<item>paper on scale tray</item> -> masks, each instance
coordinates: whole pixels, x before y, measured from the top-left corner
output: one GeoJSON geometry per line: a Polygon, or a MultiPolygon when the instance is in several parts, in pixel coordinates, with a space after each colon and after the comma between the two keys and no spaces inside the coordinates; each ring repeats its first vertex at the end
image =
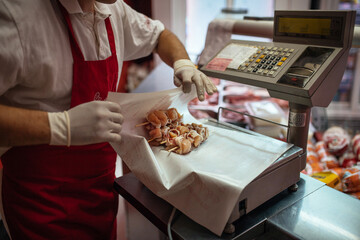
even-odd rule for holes
{"type": "Polygon", "coordinates": [[[228,66],[228,68],[237,69],[243,63],[256,53],[258,49],[254,47],[232,43],[228,45],[223,49],[221,51],[216,57],[217,58],[233,59],[232,60],[228,66]]]}
{"type": "Polygon", "coordinates": [[[293,145],[263,136],[259,136],[208,126],[210,133],[209,138],[198,147],[185,156],[167,152],[162,146],[152,147],[146,141],[147,133],[143,127],[135,127],[135,125],[144,122],[146,114],[151,111],[173,107],[177,108],[180,114],[184,114],[183,122],[188,123],[200,123],[190,115],[187,108],[187,103],[196,96],[194,88],[190,94],[185,94],[178,88],[171,90],[149,93],[109,93],[107,100],[119,103],[122,108],[122,112],[125,118],[122,133],[122,140],[120,144],[112,144],[113,147],[137,178],[154,193],[168,202],[194,221],[220,236],[239,197],[242,190],[254,179],[293,145]]]}
{"type": "Polygon", "coordinates": [[[220,50],[231,40],[232,32],[234,25],[236,21],[235,19],[215,19],[209,23],[206,36],[205,45],[203,50],[200,55],[198,63],[200,65],[204,65],[220,50]]]}

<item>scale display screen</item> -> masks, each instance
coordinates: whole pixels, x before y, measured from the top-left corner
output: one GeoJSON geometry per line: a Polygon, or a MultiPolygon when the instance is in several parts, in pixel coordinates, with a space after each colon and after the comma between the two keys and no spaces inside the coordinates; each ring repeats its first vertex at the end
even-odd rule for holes
{"type": "Polygon", "coordinates": [[[322,39],[337,40],[341,40],[343,25],[343,19],[340,17],[331,17],[333,18],[325,17],[308,17],[280,16],[277,20],[277,25],[276,34],[279,36],[295,37],[308,38],[322,39]]]}
{"type": "Polygon", "coordinates": [[[284,33],[306,34],[318,35],[322,35],[326,36],[330,35],[331,19],[325,18],[326,19],[306,18],[290,18],[283,17],[279,18],[279,32],[284,33]]]}

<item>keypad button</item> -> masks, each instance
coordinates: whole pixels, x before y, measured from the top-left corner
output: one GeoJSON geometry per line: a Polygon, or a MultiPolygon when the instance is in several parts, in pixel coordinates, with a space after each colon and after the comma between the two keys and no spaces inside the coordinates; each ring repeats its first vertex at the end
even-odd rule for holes
{"type": "Polygon", "coordinates": [[[283,64],[291,55],[296,49],[282,47],[270,46],[251,46],[256,49],[256,53],[251,56],[246,62],[242,64],[238,67],[238,71],[245,72],[251,72],[255,74],[264,74],[273,77],[283,64]]]}

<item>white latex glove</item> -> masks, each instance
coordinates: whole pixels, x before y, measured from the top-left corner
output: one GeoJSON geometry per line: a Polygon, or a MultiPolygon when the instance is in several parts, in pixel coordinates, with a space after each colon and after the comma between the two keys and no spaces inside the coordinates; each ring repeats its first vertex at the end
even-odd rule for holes
{"type": "Polygon", "coordinates": [[[209,95],[211,95],[218,90],[213,83],[205,74],[198,70],[194,64],[190,60],[186,59],[183,59],[175,61],[174,66],[174,84],[178,87],[183,86],[183,92],[188,94],[191,90],[191,84],[195,84],[197,92],[198,98],[202,102],[205,98],[204,94],[205,90],[209,95]]]}
{"type": "Polygon", "coordinates": [[[51,132],[51,136],[50,145],[84,145],[105,142],[120,142],[121,138],[120,133],[122,128],[123,118],[120,106],[116,103],[104,101],[94,101],[82,104],[81,104],[71,109],[67,112],[48,113],[51,132]]]}

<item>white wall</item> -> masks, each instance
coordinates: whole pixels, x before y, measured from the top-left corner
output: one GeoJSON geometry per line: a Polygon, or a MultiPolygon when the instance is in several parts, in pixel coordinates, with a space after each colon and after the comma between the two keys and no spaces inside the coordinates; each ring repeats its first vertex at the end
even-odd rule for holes
{"type": "Polygon", "coordinates": [[[310,0],[274,0],[274,6],[275,10],[306,10],[310,9],[310,0]]]}
{"type": "Polygon", "coordinates": [[[320,5],[320,9],[323,10],[338,10],[339,8],[339,6],[340,0],[321,0],[320,5]]]}
{"type": "MultiPolygon", "coordinates": [[[[160,21],[164,24],[166,28],[173,32],[180,40],[185,46],[186,42],[186,1],[180,0],[152,0],[152,18],[160,21]]],[[[157,54],[154,57],[155,65],[161,64],[161,61],[157,54]]]]}
{"type": "Polygon", "coordinates": [[[185,44],[186,36],[186,0],[152,0],[152,18],[162,21],[167,29],[168,29],[175,33],[182,43],[185,44]]]}

